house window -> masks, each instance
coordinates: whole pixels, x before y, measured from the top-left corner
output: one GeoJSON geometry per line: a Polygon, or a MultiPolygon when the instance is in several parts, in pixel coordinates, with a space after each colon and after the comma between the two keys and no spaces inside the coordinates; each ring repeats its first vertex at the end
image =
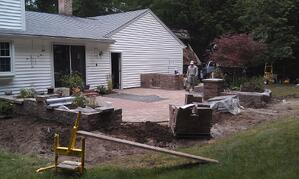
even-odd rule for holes
{"type": "Polygon", "coordinates": [[[8,42],[0,42],[0,73],[7,72],[12,72],[12,61],[11,44],[8,42]]]}

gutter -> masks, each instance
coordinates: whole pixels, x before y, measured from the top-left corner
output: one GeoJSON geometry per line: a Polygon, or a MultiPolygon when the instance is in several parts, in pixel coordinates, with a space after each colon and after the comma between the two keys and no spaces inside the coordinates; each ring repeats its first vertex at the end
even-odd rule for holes
{"type": "Polygon", "coordinates": [[[8,37],[6,36],[13,37],[18,37],[31,38],[35,38],[52,39],[62,39],[69,40],[82,41],[99,42],[103,43],[112,44],[116,42],[115,40],[111,39],[100,39],[84,38],[68,37],[60,36],[56,36],[40,35],[23,34],[6,33],[1,34],[0,32],[0,37],[8,37]]]}

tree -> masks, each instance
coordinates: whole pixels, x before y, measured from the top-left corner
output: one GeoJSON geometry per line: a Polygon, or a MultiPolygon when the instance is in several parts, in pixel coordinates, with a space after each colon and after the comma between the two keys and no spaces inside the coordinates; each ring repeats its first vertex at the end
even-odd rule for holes
{"type": "Polygon", "coordinates": [[[296,0],[254,0],[256,1],[248,0],[239,0],[236,5],[238,8],[243,10],[243,14],[238,18],[242,25],[243,31],[251,32],[256,39],[264,41],[268,46],[267,50],[268,54],[268,61],[272,62],[278,60],[294,58],[294,50],[297,45],[298,47],[297,41],[298,43],[298,13],[298,3],[296,6],[296,0]]]}
{"type": "Polygon", "coordinates": [[[26,6],[26,10],[35,11],[51,13],[57,13],[58,11],[58,0],[25,0],[26,6]]]}
{"type": "Polygon", "coordinates": [[[218,64],[225,67],[238,67],[242,68],[252,66],[264,61],[260,60],[266,50],[266,46],[263,42],[255,41],[251,35],[243,33],[244,34],[224,35],[219,38],[214,40],[215,47],[215,51],[213,53],[212,52],[210,57],[218,64]]]}

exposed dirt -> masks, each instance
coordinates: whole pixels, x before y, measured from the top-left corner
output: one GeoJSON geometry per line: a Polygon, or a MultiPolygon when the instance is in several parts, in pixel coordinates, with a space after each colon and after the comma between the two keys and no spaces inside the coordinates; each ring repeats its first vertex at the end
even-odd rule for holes
{"type": "MultiPolygon", "coordinates": [[[[53,152],[52,148],[54,133],[60,133],[60,144],[63,146],[67,146],[70,134],[70,129],[64,126],[59,123],[49,122],[38,120],[33,120],[26,117],[19,117],[17,118],[0,120],[0,148],[13,152],[25,154],[30,154],[37,155],[44,158],[53,158],[53,152]]],[[[143,123],[126,123],[119,126],[112,126],[111,128],[100,131],[92,131],[95,133],[103,133],[107,135],[138,142],[161,147],[168,147],[173,140],[173,138],[167,126],[164,126],[149,122],[143,123]]],[[[144,153],[144,151],[124,145],[88,138],[86,141],[86,158],[87,164],[91,165],[103,162],[120,157],[138,153],[144,153]]],[[[80,139],[76,145],[80,145],[80,139]]]]}
{"type": "Polygon", "coordinates": [[[168,146],[165,144],[173,141],[173,137],[168,127],[164,125],[160,125],[156,123],[149,122],[145,122],[143,123],[124,123],[120,126],[113,126],[112,128],[104,130],[103,132],[109,135],[115,136],[127,139],[129,140],[133,140],[140,143],[147,143],[151,141],[152,140],[154,145],[157,146],[163,147],[168,146]]]}
{"type": "MultiPolygon", "coordinates": [[[[5,119],[0,120],[0,149],[4,149],[13,152],[25,154],[31,154],[52,160],[53,156],[52,148],[53,142],[53,137],[55,133],[59,133],[61,137],[61,144],[67,146],[70,129],[65,127],[60,123],[49,122],[23,117],[17,117],[19,118],[5,119]]],[[[299,99],[295,98],[283,102],[279,101],[269,104],[267,108],[261,109],[245,109],[241,114],[234,116],[230,114],[214,112],[213,119],[212,135],[215,139],[226,136],[239,131],[247,129],[251,127],[267,121],[274,120],[281,116],[295,116],[299,115],[299,99]]],[[[203,144],[209,142],[208,140],[199,139],[197,140],[177,140],[173,138],[167,125],[160,125],[156,123],[148,122],[143,123],[124,123],[119,126],[112,126],[111,128],[99,131],[92,131],[95,133],[103,133],[107,135],[160,147],[173,148],[198,144],[203,144]]],[[[145,151],[128,146],[94,139],[87,138],[86,143],[86,161],[89,166],[112,160],[124,158],[137,153],[144,153],[145,151]]]]}

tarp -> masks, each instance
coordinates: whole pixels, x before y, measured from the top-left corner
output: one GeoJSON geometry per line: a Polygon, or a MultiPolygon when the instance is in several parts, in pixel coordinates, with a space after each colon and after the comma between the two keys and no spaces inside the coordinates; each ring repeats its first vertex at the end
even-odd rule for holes
{"type": "Polygon", "coordinates": [[[224,112],[228,112],[234,115],[236,115],[240,113],[242,108],[243,109],[245,108],[240,105],[238,96],[234,95],[229,95],[227,96],[221,96],[209,99],[208,102],[208,103],[210,106],[210,108],[219,111],[224,112]]]}

